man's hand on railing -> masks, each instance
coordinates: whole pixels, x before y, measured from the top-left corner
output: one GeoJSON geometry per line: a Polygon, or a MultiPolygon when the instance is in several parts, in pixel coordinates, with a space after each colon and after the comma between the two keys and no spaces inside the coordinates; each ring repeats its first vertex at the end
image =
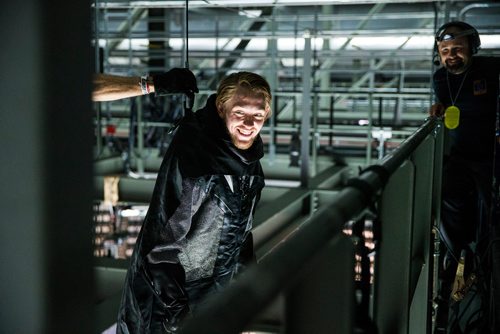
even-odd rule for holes
{"type": "Polygon", "coordinates": [[[429,115],[432,116],[443,117],[445,108],[444,107],[441,103],[436,103],[432,105],[429,110],[429,115]]]}

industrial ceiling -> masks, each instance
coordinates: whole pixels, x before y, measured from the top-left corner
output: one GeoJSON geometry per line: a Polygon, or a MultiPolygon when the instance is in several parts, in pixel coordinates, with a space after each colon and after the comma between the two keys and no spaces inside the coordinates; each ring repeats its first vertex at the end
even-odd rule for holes
{"type": "MultiPolygon", "coordinates": [[[[196,96],[195,107],[201,107],[208,96],[213,93],[220,78],[233,71],[244,70],[254,71],[266,77],[272,86],[274,98],[274,116],[261,132],[267,147],[263,167],[273,179],[298,180],[301,166],[290,164],[290,155],[292,137],[306,126],[310,129],[308,140],[312,143],[305,163],[310,165],[311,177],[336,162],[366,166],[395,147],[422,123],[433,100],[431,82],[432,72],[438,68],[434,63],[433,34],[440,25],[451,20],[467,21],[478,29],[482,42],[481,55],[500,56],[500,4],[490,1],[279,1],[208,1],[96,1],[92,4],[95,71],[121,75],[140,75],[188,65],[197,77],[200,93],[196,96]],[[303,91],[306,82],[311,89],[307,92],[303,91]]],[[[154,177],[168,141],[168,130],[177,115],[182,115],[181,98],[177,96],[131,99],[95,104],[97,138],[95,154],[95,169],[98,176],[118,174],[146,182],[154,177]]]]}

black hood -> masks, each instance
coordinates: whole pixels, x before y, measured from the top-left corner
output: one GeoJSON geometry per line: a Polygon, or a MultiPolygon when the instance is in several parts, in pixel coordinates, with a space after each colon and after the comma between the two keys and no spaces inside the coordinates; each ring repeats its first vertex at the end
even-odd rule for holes
{"type": "Polygon", "coordinates": [[[223,120],[217,114],[215,103],[215,94],[209,97],[206,106],[194,113],[187,114],[179,125],[174,136],[171,146],[179,160],[183,176],[196,177],[204,175],[261,175],[262,173],[259,161],[263,156],[263,144],[261,138],[257,136],[252,146],[246,150],[240,150],[233,145],[223,120]]]}
{"type": "Polygon", "coordinates": [[[244,163],[248,164],[260,160],[263,156],[263,143],[259,133],[254,142],[250,148],[245,150],[238,149],[231,141],[227,128],[220,116],[218,115],[215,102],[216,98],[216,94],[212,94],[208,99],[205,107],[196,112],[196,116],[208,134],[223,145],[240,159],[244,163]]]}

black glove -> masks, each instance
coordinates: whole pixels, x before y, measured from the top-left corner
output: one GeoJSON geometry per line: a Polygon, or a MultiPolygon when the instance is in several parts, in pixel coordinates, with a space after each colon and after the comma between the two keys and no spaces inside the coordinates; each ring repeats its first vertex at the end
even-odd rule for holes
{"type": "Polygon", "coordinates": [[[160,96],[170,94],[183,93],[189,96],[193,96],[193,94],[199,92],[197,85],[196,79],[194,75],[189,69],[183,68],[174,68],[166,72],[161,74],[153,75],[153,81],[155,89],[155,94],[160,96]]]}

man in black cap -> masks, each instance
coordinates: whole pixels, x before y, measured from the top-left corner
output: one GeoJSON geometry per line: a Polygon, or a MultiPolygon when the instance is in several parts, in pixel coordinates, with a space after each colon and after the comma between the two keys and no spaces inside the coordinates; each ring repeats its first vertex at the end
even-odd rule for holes
{"type": "Polygon", "coordinates": [[[445,151],[442,179],[442,198],[440,236],[444,246],[441,266],[438,321],[438,331],[445,332],[448,314],[449,297],[458,302],[463,297],[472,265],[472,247],[481,239],[480,212],[490,207],[495,141],[495,127],[499,82],[500,58],[476,56],[481,43],[477,29],[464,22],[454,21],[446,24],[439,28],[435,37],[437,56],[442,67],[435,72],[433,79],[434,89],[438,103],[432,106],[431,115],[443,116],[446,128],[445,151]],[[458,262],[465,259],[465,275],[459,278],[461,266],[457,272],[458,262]]]}

